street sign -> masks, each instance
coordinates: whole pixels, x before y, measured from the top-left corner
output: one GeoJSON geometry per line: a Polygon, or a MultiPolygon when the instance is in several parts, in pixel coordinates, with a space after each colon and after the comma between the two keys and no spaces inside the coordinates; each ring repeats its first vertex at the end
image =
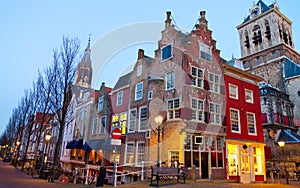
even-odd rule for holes
{"type": "Polygon", "coordinates": [[[121,145],[121,139],[111,139],[111,145],[121,145]]]}
{"type": "Polygon", "coordinates": [[[116,129],[113,129],[111,135],[113,139],[120,139],[122,135],[121,132],[122,131],[118,128],[114,128],[116,129]]]}

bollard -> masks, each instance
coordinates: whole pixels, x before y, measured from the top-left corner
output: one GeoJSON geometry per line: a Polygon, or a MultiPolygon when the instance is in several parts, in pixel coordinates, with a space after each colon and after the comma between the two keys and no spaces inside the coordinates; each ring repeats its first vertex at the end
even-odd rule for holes
{"type": "Polygon", "coordinates": [[[141,169],[142,167],[141,172],[141,181],[144,181],[144,161],[142,161],[142,165],[141,169]]]}
{"type": "Polygon", "coordinates": [[[194,165],[192,165],[192,178],[194,182],[195,182],[197,178],[196,175],[196,166],[194,165]]]}

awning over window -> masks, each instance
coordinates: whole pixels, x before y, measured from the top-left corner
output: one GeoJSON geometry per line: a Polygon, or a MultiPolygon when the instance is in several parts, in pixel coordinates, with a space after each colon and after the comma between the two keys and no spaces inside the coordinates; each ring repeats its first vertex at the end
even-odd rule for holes
{"type": "Polygon", "coordinates": [[[97,151],[103,149],[102,146],[105,141],[105,139],[98,139],[94,140],[87,140],[85,144],[86,144],[93,150],[97,151]]]}
{"type": "Polygon", "coordinates": [[[68,142],[66,146],[66,149],[72,149],[72,147],[75,142],[75,140],[71,140],[73,141],[68,142]]]}
{"type": "Polygon", "coordinates": [[[73,145],[72,145],[71,149],[82,149],[83,143],[83,139],[78,139],[80,140],[75,140],[73,145]]]}
{"type": "Polygon", "coordinates": [[[94,140],[87,140],[83,146],[82,149],[85,150],[96,150],[94,151],[103,150],[112,150],[117,149],[115,150],[121,150],[121,146],[116,146],[116,149],[115,147],[115,146],[110,144],[110,140],[101,139],[98,139],[94,140]]]}
{"type": "Polygon", "coordinates": [[[115,150],[120,151],[121,150],[121,146],[120,145],[116,145],[118,146],[111,145],[110,140],[106,140],[102,145],[102,149],[105,150],[115,150]]]}
{"type": "Polygon", "coordinates": [[[92,149],[87,143],[86,141],[82,148],[84,150],[92,150],[92,149]]]}

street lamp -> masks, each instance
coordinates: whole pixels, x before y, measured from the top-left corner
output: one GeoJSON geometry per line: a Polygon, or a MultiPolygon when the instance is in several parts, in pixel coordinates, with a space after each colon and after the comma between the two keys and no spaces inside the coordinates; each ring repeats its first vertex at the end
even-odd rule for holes
{"type": "Polygon", "coordinates": [[[160,137],[161,129],[161,125],[163,121],[163,117],[161,115],[157,115],[155,118],[155,122],[158,126],[157,131],[158,129],[158,140],[157,155],[157,166],[159,167],[161,165],[160,162],[160,137]]]}
{"type": "Polygon", "coordinates": [[[47,158],[48,148],[49,150],[48,146],[49,148],[49,142],[51,138],[51,134],[47,133],[45,136],[46,146],[45,151],[46,149],[44,156],[44,162],[46,165],[47,158]]]}
{"type": "Polygon", "coordinates": [[[18,162],[18,161],[19,147],[21,142],[19,141],[17,141],[16,144],[15,152],[15,156],[13,161],[13,165],[16,166],[18,162]]]}
{"type": "MultiPolygon", "coordinates": [[[[282,154],[284,157],[284,149],[285,143],[282,139],[281,141],[278,141],[278,144],[282,150],[282,154]]],[[[288,175],[288,173],[286,165],[286,160],[284,160],[284,165],[286,176],[285,174],[286,178],[286,184],[289,184],[288,175]]]]}

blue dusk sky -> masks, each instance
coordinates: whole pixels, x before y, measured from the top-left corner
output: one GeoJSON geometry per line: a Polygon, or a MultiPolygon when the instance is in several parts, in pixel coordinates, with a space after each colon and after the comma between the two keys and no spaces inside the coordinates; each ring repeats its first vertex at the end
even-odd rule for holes
{"type": "MultiPolygon", "coordinates": [[[[83,53],[91,33],[92,60],[93,64],[93,87],[99,89],[101,82],[105,82],[107,86],[112,87],[120,74],[124,74],[137,58],[137,52],[139,48],[143,48],[146,55],[153,57],[163,24],[166,18],[166,11],[171,11],[173,23],[184,32],[191,32],[199,17],[200,11],[205,10],[209,29],[213,31],[212,35],[217,42],[217,47],[221,52],[221,57],[228,60],[233,57],[240,58],[240,51],[238,33],[236,27],[243,22],[245,16],[249,14],[249,10],[252,6],[254,0],[234,0],[224,1],[190,0],[182,1],[160,0],[143,1],[133,0],[122,1],[78,0],[65,0],[39,1],[27,0],[23,1],[9,0],[0,1],[0,22],[1,26],[0,37],[0,44],[1,69],[0,80],[2,80],[2,92],[0,92],[0,134],[4,131],[12,112],[24,94],[24,90],[31,87],[38,74],[38,70],[42,71],[52,63],[53,50],[61,45],[63,36],[80,38],[81,44],[81,54],[83,53]]],[[[300,3],[296,1],[287,1],[279,0],[280,11],[293,22],[293,33],[295,48],[299,53],[300,34],[299,7],[300,3]]],[[[268,5],[272,4],[274,0],[263,0],[268,5]]]]}

